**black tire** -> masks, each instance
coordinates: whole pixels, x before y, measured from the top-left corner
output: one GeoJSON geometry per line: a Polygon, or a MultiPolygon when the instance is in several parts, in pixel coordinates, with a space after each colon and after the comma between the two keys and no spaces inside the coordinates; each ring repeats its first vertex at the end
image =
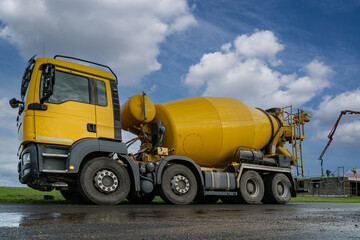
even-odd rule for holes
{"type": "Polygon", "coordinates": [[[125,198],[128,194],[130,189],[130,178],[125,168],[117,162],[111,159],[104,157],[99,157],[91,160],[85,164],[81,170],[78,181],[80,188],[81,193],[83,197],[93,203],[100,205],[115,205],[121,203],[125,198]]]}
{"type": "Polygon", "coordinates": [[[263,181],[261,177],[257,172],[250,170],[244,173],[241,177],[240,182],[240,192],[239,196],[240,200],[244,202],[244,203],[251,204],[259,203],[263,199],[264,193],[264,185],[263,181]]]}
{"type": "Polygon", "coordinates": [[[132,203],[140,204],[144,204],[151,203],[154,198],[155,198],[155,194],[153,193],[143,194],[145,195],[139,196],[135,194],[131,193],[127,196],[127,200],[132,203]]]}
{"type": "Polygon", "coordinates": [[[290,201],[291,197],[291,185],[290,181],[287,176],[281,173],[279,173],[275,174],[269,175],[264,178],[265,186],[265,193],[264,197],[262,201],[263,203],[274,204],[285,204],[290,201]]]}
{"type": "Polygon", "coordinates": [[[197,193],[198,188],[196,178],[191,170],[185,166],[180,164],[175,164],[167,167],[164,171],[162,177],[162,182],[159,188],[159,192],[162,199],[167,203],[179,205],[183,205],[191,203],[194,199],[197,193]]]}
{"type": "Polygon", "coordinates": [[[219,198],[218,196],[204,196],[202,197],[197,198],[194,200],[196,203],[203,204],[214,204],[218,202],[219,198]]]}
{"type": "Polygon", "coordinates": [[[80,192],[71,191],[67,190],[60,190],[61,195],[67,200],[73,203],[78,204],[86,204],[90,202],[84,198],[81,194],[80,192]]]}

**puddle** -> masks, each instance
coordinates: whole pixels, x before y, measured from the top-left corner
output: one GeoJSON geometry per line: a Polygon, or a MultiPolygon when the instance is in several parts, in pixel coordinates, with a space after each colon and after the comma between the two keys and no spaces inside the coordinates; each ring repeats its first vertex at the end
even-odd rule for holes
{"type": "Polygon", "coordinates": [[[105,208],[95,209],[89,212],[78,211],[61,213],[0,213],[0,227],[18,227],[39,226],[59,224],[80,224],[89,223],[110,222],[114,223],[118,222],[147,220],[166,219],[204,218],[222,216],[232,216],[237,213],[228,209],[215,209],[211,210],[204,208],[175,208],[177,207],[169,209],[151,209],[147,208],[131,209],[107,209],[105,208]]]}
{"type": "MultiPolygon", "coordinates": [[[[162,219],[178,219],[180,220],[192,218],[193,219],[227,217],[238,217],[249,216],[259,214],[275,214],[284,210],[279,209],[267,208],[255,206],[248,206],[245,208],[237,208],[229,206],[215,206],[205,207],[190,206],[186,207],[180,206],[164,206],[152,208],[150,207],[139,207],[132,206],[127,208],[119,207],[85,206],[81,206],[72,209],[66,208],[54,209],[55,213],[49,209],[50,212],[39,212],[38,209],[33,212],[28,210],[23,213],[0,213],[0,227],[21,227],[69,224],[105,223],[116,223],[136,221],[152,221],[162,219]]],[[[285,212],[291,211],[288,207],[285,212]]]]}
{"type": "Polygon", "coordinates": [[[22,214],[12,213],[0,213],[0,227],[19,227],[19,224],[22,217],[22,214]]]}
{"type": "Polygon", "coordinates": [[[137,209],[113,211],[110,210],[106,211],[82,212],[52,213],[0,213],[0,227],[20,227],[39,226],[61,224],[81,224],[92,223],[107,222],[112,223],[130,221],[149,220],[158,219],[177,218],[181,219],[190,217],[195,218],[200,218],[208,216],[207,211],[202,209],[182,209],[177,209],[159,209],[155,210],[151,209],[137,209]]]}

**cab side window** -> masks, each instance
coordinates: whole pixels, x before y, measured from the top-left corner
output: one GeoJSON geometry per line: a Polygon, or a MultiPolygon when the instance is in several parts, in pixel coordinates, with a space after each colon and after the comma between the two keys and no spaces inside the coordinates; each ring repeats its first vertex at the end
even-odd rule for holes
{"type": "Polygon", "coordinates": [[[56,81],[55,82],[53,95],[48,98],[45,102],[59,104],[68,101],[73,101],[85,103],[90,103],[89,79],[85,77],[64,72],[60,71],[56,71],[55,76],[56,81]]]}
{"type": "Polygon", "coordinates": [[[96,105],[102,106],[106,106],[107,104],[107,100],[106,87],[105,82],[99,80],[95,80],[95,85],[96,105]]]}

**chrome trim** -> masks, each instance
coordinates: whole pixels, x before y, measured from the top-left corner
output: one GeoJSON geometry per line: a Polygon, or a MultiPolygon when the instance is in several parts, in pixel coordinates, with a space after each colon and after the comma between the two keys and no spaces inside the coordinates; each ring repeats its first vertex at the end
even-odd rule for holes
{"type": "Polygon", "coordinates": [[[227,192],[230,188],[230,177],[228,172],[226,172],[227,180],[227,186],[226,190],[227,192]]]}
{"type": "Polygon", "coordinates": [[[51,187],[68,187],[68,184],[63,182],[58,182],[50,184],[53,186],[51,187]]]}
{"type": "Polygon", "coordinates": [[[61,158],[66,158],[70,155],[68,154],[60,154],[46,153],[42,153],[43,158],[44,157],[48,157],[61,158]]]}
{"type": "Polygon", "coordinates": [[[71,143],[74,141],[70,139],[68,139],[54,138],[44,137],[36,136],[36,140],[47,140],[52,141],[63,142],[67,142],[71,143]]]}
{"type": "Polygon", "coordinates": [[[65,173],[69,171],[67,170],[50,170],[44,169],[40,172],[49,173],[65,173]]]}
{"type": "Polygon", "coordinates": [[[214,190],[215,189],[215,185],[214,172],[213,171],[209,172],[211,173],[211,190],[214,190]]]}
{"type": "Polygon", "coordinates": [[[241,165],[244,165],[244,168],[249,169],[257,170],[270,171],[278,172],[291,173],[291,168],[284,168],[268,166],[259,165],[249,164],[245,164],[247,163],[241,165]]]}
{"type": "Polygon", "coordinates": [[[236,182],[237,188],[240,188],[240,179],[245,168],[246,169],[256,170],[267,171],[275,172],[290,173],[291,175],[291,168],[284,168],[268,166],[259,165],[243,163],[240,166],[240,168],[239,173],[236,179],[236,182]]]}

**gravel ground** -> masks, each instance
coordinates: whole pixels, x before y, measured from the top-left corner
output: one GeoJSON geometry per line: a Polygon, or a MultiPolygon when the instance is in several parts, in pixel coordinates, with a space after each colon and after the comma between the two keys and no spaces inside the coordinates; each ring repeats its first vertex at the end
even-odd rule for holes
{"type": "Polygon", "coordinates": [[[231,205],[221,204],[176,206],[160,204],[138,205],[99,206],[85,205],[26,204],[0,204],[0,239],[136,239],[322,239],[360,239],[360,203],[290,203],[285,205],[231,205]]]}

